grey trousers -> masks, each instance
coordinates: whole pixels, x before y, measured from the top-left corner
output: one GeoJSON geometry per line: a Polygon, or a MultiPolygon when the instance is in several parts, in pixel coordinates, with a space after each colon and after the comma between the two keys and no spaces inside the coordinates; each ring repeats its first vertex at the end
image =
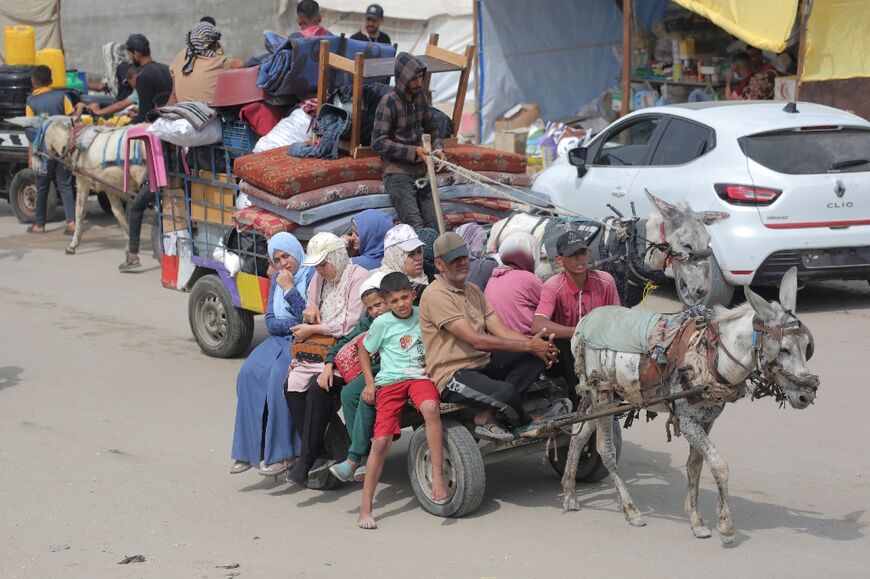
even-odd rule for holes
{"type": "Polygon", "coordinates": [[[438,230],[437,222],[430,185],[428,183],[423,189],[417,189],[415,185],[416,177],[406,174],[392,173],[383,176],[384,187],[397,211],[398,217],[401,222],[409,225],[416,230],[424,227],[428,227],[438,230]]]}

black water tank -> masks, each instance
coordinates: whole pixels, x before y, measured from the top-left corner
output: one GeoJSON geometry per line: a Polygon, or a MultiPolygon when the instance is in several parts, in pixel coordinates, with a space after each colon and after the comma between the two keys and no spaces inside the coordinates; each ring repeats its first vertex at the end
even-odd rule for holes
{"type": "Polygon", "coordinates": [[[31,66],[0,66],[0,119],[25,115],[26,100],[32,91],[31,78],[31,66]]]}

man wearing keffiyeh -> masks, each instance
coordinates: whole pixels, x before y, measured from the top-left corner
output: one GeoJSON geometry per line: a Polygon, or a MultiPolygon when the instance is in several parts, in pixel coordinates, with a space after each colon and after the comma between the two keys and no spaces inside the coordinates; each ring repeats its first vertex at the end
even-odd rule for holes
{"type": "Polygon", "coordinates": [[[243,60],[226,57],[220,47],[221,32],[211,22],[203,20],[195,24],[186,35],[185,48],[178,53],[169,67],[174,80],[174,102],[197,101],[208,103],[213,99],[218,74],[226,70],[243,67],[243,60]]]}

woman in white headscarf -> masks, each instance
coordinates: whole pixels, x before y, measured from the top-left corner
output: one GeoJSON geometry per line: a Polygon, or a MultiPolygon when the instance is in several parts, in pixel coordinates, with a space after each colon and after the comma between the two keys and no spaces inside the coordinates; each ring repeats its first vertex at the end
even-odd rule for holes
{"type": "Polygon", "coordinates": [[[381,267],[373,271],[383,273],[400,272],[408,276],[416,293],[415,303],[418,303],[423,290],[428,285],[429,281],[424,271],[423,242],[411,226],[404,224],[399,224],[387,231],[384,242],[384,254],[381,267]]]}
{"type": "Polygon", "coordinates": [[[502,265],[495,269],[486,286],[485,297],[505,323],[517,332],[532,336],[531,327],[534,313],[539,303],[543,282],[535,273],[540,257],[540,242],[531,234],[523,232],[513,232],[503,239],[499,248],[499,255],[502,265]]]}
{"type": "MultiPolygon", "coordinates": [[[[317,267],[308,287],[308,305],[303,313],[303,322],[292,329],[296,342],[303,341],[315,335],[325,335],[340,338],[348,334],[358,323],[363,313],[360,291],[362,284],[371,275],[368,270],[351,262],[344,242],[332,233],[320,232],[312,238],[308,246],[308,257],[303,264],[317,267]]],[[[326,428],[337,404],[338,389],[318,386],[317,378],[324,368],[324,362],[293,360],[287,379],[286,401],[295,426],[301,438],[300,458],[288,475],[288,480],[305,485],[313,466],[325,453],[324,438],[326,428]]],[[[310,474],[322,483],[328,475],[329,462],[321,461],[318,470],[310,474]]],[[[313,479],[311,487],[318,486],[313,479]]]]}

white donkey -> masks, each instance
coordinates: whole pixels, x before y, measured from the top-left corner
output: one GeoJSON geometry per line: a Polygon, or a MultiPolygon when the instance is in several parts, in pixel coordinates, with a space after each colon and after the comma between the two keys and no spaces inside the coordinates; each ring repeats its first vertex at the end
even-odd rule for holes
{"type": "MultiPolygon", "coordinates": [[[[748,302],[729,310],[719,306],[698,328],[693,320],[684,332],[678,333],[667,352],[668,363],[658,366],[644,354],[619,352],[605,346],[624,338],[630,316],[643,316],[641,312],[619,308],[602,308],[589,313],[579,326],[572,341],[579,383],[576,389],[590,393],[594,411],[615,406],[617,399],[633,400],[635,405],[645,405],[666,396],[701,386],[707,387],[703,394],[681,399],[654,409],[671,413],[669,423],[684,434],[690,446],[687,468],[688,481],[685,506],[694,535],[699,538],[711,537],[711,532],[697,511],[698,486],[703,460],[710,468],[718,488],[717,529],[724,544],[732,543],[734,532],[728,494],[728,466],[709,439],[709,432],[726,404],[742,396],[748,379],[752,378],[749,388],[754,396],[775,394],[778,401],[787,400],[793,408],[804,409],[813,402],[819,383],[818,377],[807,370],[806,361],[813,355],[814,345],[811,333],[795,316],[797,273],[792,267],[781,280],[779,303],[768,302],[746,287],[745,292],[748,302]],[[609,333],[605,326],[622,322],[622,327],[609,333]],[[606,328],[595,336],[592,327],[596,325],[606,328]]],[[[578,457],[596,426],[598,450],[616,488],[621,505],[630,523],[635,526],[646,525],[617,470],[616,454],[611,437],[612,417],[587,422],[572,436],[562,483],[565,510],[579,509],[574,489],[578,457]]]]}
{"type": "MultiPolygon", "coordinates": [[[[126,140],[127,127],[118,128],[94,127],[95,135],[83,150],[78,149],[74,138],[71,143],[70,134],[74,126],[72,119],[61,116],[50,123],[45,130],[44,139],[46,151],[52,156],[60,158],[69,163],[76,178],[76,228],[66,252],[73,255],[81,240],[86,206],[90,192],[104,192],[110,201],[112,212],[128,239],[128,251],[129,247],[128,225],[122,202],[118,192],[123,190],[124,171],[123,160],[126,153],[126,140]]],[[[147,178],[146,164],[131,164],[129,168],[128,190],[135,194],[147,178]]],[[[131,143],[131,155],[145,161],[145,146],[138,140],[131,143]]]]}
{"type": "Polygon", "coordinates": [[[646,281],[664,282],[663,273],[669,263],[678,271],[688,294],[694,299],[701,299],[709,289],[708,258],[711,254],[709,233],[705,226],[729,218],[729,213],[714,211],[695,212],[685,202],[674,206],[648,192],[648,196],[660,214],[637,220],[621,220],[613,217],[603,220],[604,227],[586,222],[582,219],[567,219],[518,214],[493,224],[487,246],[487,253],[496,253],[501,239],[514,230],[530,233],[541,242],[543,258],[536,273],[545,279],[554,274],[555,239],[567,228],[587,227],[585,233],[590,249],[590,264],[599,263],[596,267],[613,275],[618,287],[622,304],[629,307],[639,303],[646,281]]]}

